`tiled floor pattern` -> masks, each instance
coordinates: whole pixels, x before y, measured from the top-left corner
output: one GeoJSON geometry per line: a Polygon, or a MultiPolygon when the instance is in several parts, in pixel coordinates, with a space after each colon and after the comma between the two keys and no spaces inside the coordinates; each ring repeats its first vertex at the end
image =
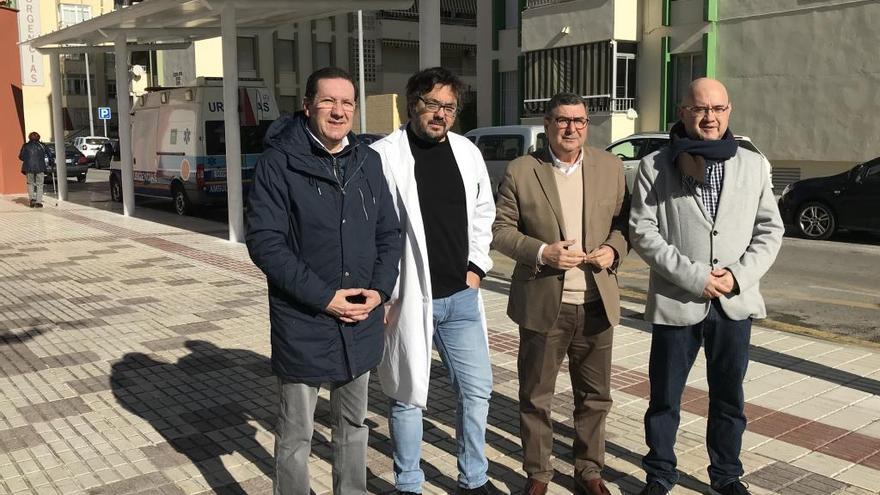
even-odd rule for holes
{"type": "MultiPolygon", "coordinates": [[[[0,200],[0,401],[0,493],[271,493],[275,381],[268,367],[268,321],[264,282],[242,246],[158,224],[68,204],[38,211],[6,198],[0,200]]],[[[751,424],[744,440],[746,477],[756,493],[812,494],[829,493],[867,494],[880,492],[880,356],[862,348],[838,345],[756,328],[746,389],[751,424]]],[[[640,457],[644,452],[641,418],[646,408],[648,333],[637,303],[625,303],[625,322],[616,331],[613,376],[615,405],[608,419],[607,478],[616,492],[632,493],[641,487],[640,457]]],[[[487,436],[491,476],[502,490],[515,491],[522,485],[516,406],[516,327],[504,316],[506,281],[492,276],[484,285],[495,382],[487,436]]],[[[451,493],[455,485],[454,401],[443,368],[436,361],[423,452],[427,493],[451,493]]],[[[705,413],[705,369],[697,360],[686,395],[678,446],[682,483],[674,493],[706,493],[705,413]]],[[[371,490],[379,494],[393,490],[385,400],[375,380],[371,383],[369,470],[371,490]]],[[[557,474],[552,493],[570,493],[572,468],[569,458],[572,433],[570,383],[564,373],[558,379],[554,416],[558,423],[555,447],[557,474]]],[[[324,396],[320,404],[311,466],[315,493],[327,493],[330,487],[329,430],[323,418],[328,405],[324,396]]]]}

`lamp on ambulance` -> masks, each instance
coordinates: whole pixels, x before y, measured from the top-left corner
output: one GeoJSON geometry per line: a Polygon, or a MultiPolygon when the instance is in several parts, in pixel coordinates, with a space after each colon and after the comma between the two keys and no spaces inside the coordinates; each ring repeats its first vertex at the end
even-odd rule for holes
{"type": "Polygon", "coordinates": [[[167,92],[163,92],[162,94],[161,92],[161,103],[163,104],[167,103],[168,99],[168,94],[167,92]]]}
{"type": "Polygon", "coordinates": [[[193,92],[191,89],[187,89],[184,94],[185,98],[185,101],[192,101],[193,99],[193,92]]]}

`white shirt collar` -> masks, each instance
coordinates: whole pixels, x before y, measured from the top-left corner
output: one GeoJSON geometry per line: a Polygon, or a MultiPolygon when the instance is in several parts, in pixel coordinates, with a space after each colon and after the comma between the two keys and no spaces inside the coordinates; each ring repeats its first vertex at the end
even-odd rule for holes
{"type": "Polygon", "coordinates": [[[552,165],[557,168],[565,175],[570,175],[576,171],[581,164],[583,160],[583,149],[581,149],[576,160],[572,163],[566,163],[562,161],[553,153],[552,148],[548,147],[552,160],[552,165]]]}
{"type": "Polygon", "coordinates": [[[313,140],[320,146],[332,155],[341,152],[349,144],[349,140],[346,134],[341,142],[341,146],[337,152],[335,153],[328,149],[326,147],[317,137],[311,130],[307,124],[306,127],[307,131],[313,140]]]}

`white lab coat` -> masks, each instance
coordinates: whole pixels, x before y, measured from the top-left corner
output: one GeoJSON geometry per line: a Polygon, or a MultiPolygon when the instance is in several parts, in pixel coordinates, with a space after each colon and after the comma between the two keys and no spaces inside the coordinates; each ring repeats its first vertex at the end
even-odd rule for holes
{"type": "MultiPolygon", "coordinates": [[[[377,368],[383,390],[388,397],[426,409],[430,373],[433,331],[433,310],[427,246],[414,171],[414,160],[410,149],[406,131],[404,126],[371,146],[381,155],[384,172],[405,237],[398,282],[388,302],[384,357],[377,368]]],[[[465,137],[449,132],[448,138],[462,178],[466,195],[468,218],[469,260],[488,274],[492,266],[489,250],[492,237],[491,228],[495,215],[495,208],[490,181],[485,163],[477,147],[465,137]]],[[[484,307],[480,294],[479,301],[483,332],[488,346],[484,307]]]]}

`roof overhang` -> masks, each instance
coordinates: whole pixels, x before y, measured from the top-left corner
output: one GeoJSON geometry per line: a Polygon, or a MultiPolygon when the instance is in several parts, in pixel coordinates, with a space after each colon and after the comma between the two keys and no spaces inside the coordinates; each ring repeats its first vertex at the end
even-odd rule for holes
{"type": "Polygon", "coordinates": [[[113,43],[121,33],[127,42],[140,44],[183,43],[220,36],[220,12],[230,4],[235,7],[237,27],[242,30],[253,30],[274,28],[292,23],[353,12],[359,10],[406,9],[413,5],[414,0],[177,0],[145,0],[132,6],[120,9],[30,40],[30,45],[35,48],[61,48],[69,45],[88,46],[98,46],[113,43]]]}

